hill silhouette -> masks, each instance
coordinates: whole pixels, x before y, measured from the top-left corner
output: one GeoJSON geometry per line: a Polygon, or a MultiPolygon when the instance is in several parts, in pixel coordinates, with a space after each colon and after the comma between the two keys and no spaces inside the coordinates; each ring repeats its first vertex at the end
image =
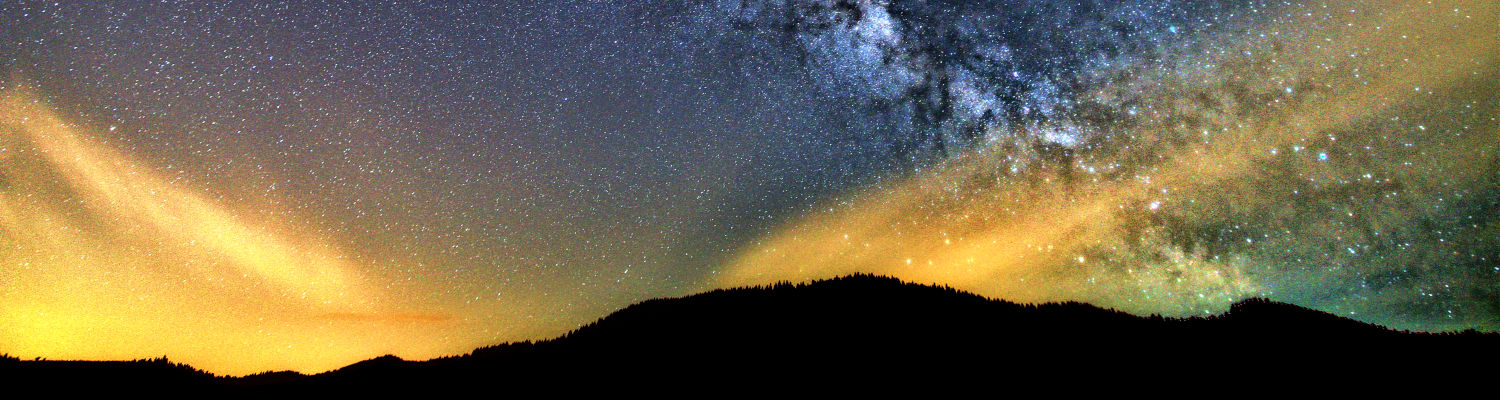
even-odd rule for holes
{"type": "Polygon", "coordinates": [[[674,299],[651,300],[633,305],[556,339],[484,347],[465,355],[414,362],[387,355],[317,375],[271,372],[236,378],[216,377],[164,359],[123,362],[23,361],[7,357],[0,360],[0,377],[22,385],[90,382],[116,387],[172,387],[217,390],[380,393],[481,388],[536,388],[547,384],[589,382],[641,382],[739,385],[747,382],[847,384],[868,388],[895,380],[940,382],[966,377],[1060,380],[1111,375],[1177,374],[1202,378],[1227,373],[1281,372],[1307,375],[1334,369],[1374,370],[1440,365],[1466,360],[1493,360],[1500,352],[1500,334],[1470,332],[1438,334],[1401,332],[1287,304],[1255,299],[1243,301],[1221,316],[1185,319],[1141,317],[1080,303],[1027,305],[989,299],[949,288],[904,283],[891,278],[857,275],[806,284],[720,290],[674,299]]]}

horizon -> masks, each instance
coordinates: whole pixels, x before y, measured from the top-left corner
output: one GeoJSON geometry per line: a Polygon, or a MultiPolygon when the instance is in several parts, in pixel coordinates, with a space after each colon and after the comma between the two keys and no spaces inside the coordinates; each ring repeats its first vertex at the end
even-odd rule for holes
{"type": "MultiPolygon", "coordinates": [[[[568,347],[588,346],[579,339],[579,334],[588,331],[592,339],[619,340],[631,329],[657,330],[669,334],[675,329],[702,323],[696,319],[684,319],[680,313],[685,307],[701,306],[714,302],[766,308],[788,307],[799,309],[809,306],[828,306],[826,301],[851,294],[850,290],[875,294],[875,298],[931,301],[945,298],[954,305],[965,305],[967,312],[954,312],[931,308],[887,309],[891,304],[880,307],[863,307],[858,313],[869,320],[850,319],[849,322],[880,323],[878,315],[899,321],[902,315],[909,317],[914,313],[928,317],[938,314],[961,320],[967,316],[976,316],[974,304],[947,295],[956,293],[960,297],[982,299],[985,306],[1001,312],[998,316],[1023,319],[1034,318],[1079,324],[1110,324],[1119,322],[1109,318],[1097,319],[1098,314],[1076,314],[1079,306],[1112,313],[1137,317],[1137,321],[1157,324],[1150,328],[1135,326],[1136,331],[1115,332],[1109,329],[1065,330],[1057,333],[1089,336],[1091,332],[1111,332],[1119,335],[1145,337],[1157,335],[1176,335],[1178,339],[1164,339],[1160,336],[1159,340],[1221,340],[1226,332],[1221,328],[1211,332],[1205,324],[1222,323],[1239,319],[1238,326],[1263,330],[1282,329],[1284,335],[1268,342],[1260,342],[1255,346],[1266,346],[1270,343],[1309,347],[1313,342],[1298,342],[1290,339],[1308,340],[1331,339],[1329,328],[1344,336],[1339,340],[1385,340],[1388,345],[1401,344],[1410,346],[1420,342],[1403,341],[1423,337],[1429,340],[1457,339],[1462,338],[1477,339],[1475,330],[1441,333],[1392,330],[1382,326],[1360,322],[1336,315],[1318,312],[1319,325],[1294,325],[1276,318],[1289,316],[1310,310],[1295,305],[1258,298],[1250,298],[1239,301],[1223,314],[1175,317],[1156,314],[1147,316],[1134,315],[1124,311],[1079,302],[1021,303],[989,298],[947,286],[911,283],[887,276],[859,273],[834,278],[798,283],[786,282],[748,287],[715,289],[682,297],[650,299],[633,304],[626,309],[635,309],[634,313],[616,312],[557,337],[500,343],[481,346],[464,353],[424,359],[407,359],[391,354],[379,355],[326,371],[269,370],[244,374],[219,374],[185,363],[174,361],[165,356],[125,360],[87,360],[23,359],[7,354],[0,354],[0,359],[12,359],[23,364],[40,363],[98,363],[95,368],[108,364],[120,369],[140,368],[145,364],[159,363],[182,367],[220,379],[254,378],[290,372],[305,377],[313,377],[379,361],[397,360],[408,365],[419,364],[455,366],[454,361],[466,362],[469,368],[486,368],[485,363],[518,362],[506,358],[513,346],[547,346],[544,351],[557,353],[568,347]],[[785,296],[794,291],[801,293],[798,303],[780,303],[764,301],[778,295],[785,296]],[[1033,311],[1047,311],[1055,315],[1047,316],[1036,314],[1010,314],[1018,308],[1033,311]],[[1272,309],[1256,308],[1248,314],[1240,305],[1272,305],[1272,309]],[[897,284],[902,290],[888,291],[894,287],[871,284],[876,282],[897,284]],[[913,288],[936,289],[917,296],[913,288]],[[723,296],[733,294],[759,293],[755,297],[723,296]],[[643,311],[653,316],[644,320],[639,317],[643,311]],[[1256,320],[1258,324],[1245,325],[1247,318],[1256,320]],[[1398,336],[1378,336],[1378,331],[1398,336]],[[1356,327],[1377,329],[1373,331],[1361,329],[1349,330],[1356,327]],[[1355,325],[1339,325],[1343,321],[1353,322],[1355,325]],[[635,322],[631,322],[628,314],[633,314],[635,322]],[[1167,331],[1153,332],[1164,327],[1167,331]],[[1159,324],[1177,326],[1168,328],[1159,324]],[[897,313],[886,315],[891,310],[897,313]]],[[[772,320],[722,320],[718,323],[739,323],[771,330],[790,329],[803,330],[809,321],[791,322],[807,316],[781,309],[782,313],[761,315],[772,320]],[[775,322],[788,324],[783,327],[775,322]]],[[[1010,326],[1004,329],[1023,332],[1031,330],[1050,332],[1058,329],[1044,323],[1029,328],[1010,326]]],[[[726,337],[711,335],[698,337],[706,344],[684,346],[684,350],[720,341],[726,337]]],[[[944,331],[928,326],[898,336],[922,332],[929,335],[944,331]]],[[[978,323],[973,326],[988,326],[990,330],[1006,324],[1003,317],[988,324],[978,323]]],[[[84,373],[75,365],[69,369],[55,370],[84,373]]],[[[964,336],[960,332],[945,332],[938,335],[957,334],[970,338],[979,337],[974,335],[964,336]]],[[[819,329],[844,329],[839,323],[819,329]]],[[[622,349],[593,348],[594,351],[626,351],[622,349]]],[[[1500,338],[1500,333],[1482,333],[1492,339],[1500,338]]],[[[869,338],[860,338],[858,343],[869,343],[869,338]]],[[[269,380],[256,385],[276,385],[269,380]]],[[[817,348],[802,348],[801,351],[817,351],[817,348]]],[[[650,339],[636,334],[635,340],[650,339]]],[[[836,351],[837,345],[824,351],[836,351]]],[[[155,379],[169,378],[163,374],[155,379]]],[[[898,346],[888,350],[900,351],[898,346]]],[[[390,368],[389,364],[376,368],[390,368]]],[[[1425,342],[1430,346],[1438,342],[1425,342]]],[[[798,337],[794,335],[782,339],[798,337]]]]}

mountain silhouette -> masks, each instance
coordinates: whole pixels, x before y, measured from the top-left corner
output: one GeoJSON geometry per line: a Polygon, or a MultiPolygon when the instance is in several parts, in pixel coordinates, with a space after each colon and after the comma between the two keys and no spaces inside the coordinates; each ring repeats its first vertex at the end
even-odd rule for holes
{"type": "Polygon", "coordinates": [[[977,382],[966,378],[1056,382],[1090,377],[1167,375],[1203,378],[1236,374],[1276,372],[1305,377],[1329,371],[1412,369],[1472,360],[1494,360],[1500,353],[1500,335],[1489,333],[1417,333],[1396,331],[1301,307],[1258,299],[1242,301],[1220,316],[1184,319],[1138,316],[1079,303],[1029,305],[989,299],[950,288],[905,283],[892,278],[858,275],[803,284],[720,290],[674,299],[649,300],[626,308],[558,338],[482,347],[466,355],[414,362],[386,355],[312,376],[289,372],[271,372],[241,377],[217,377],[162,359],[121,362],[27,361],[0,358],[0,378],[20,385],[89,382],[107,386],[277,392],[395,393],[405,391],[558,387],[585,391],[589,383],[614,382],[615,389],[628,382],[694,386],[781,385],[797,384],[848,385],[870,389],[894,382],[977,382]]]}

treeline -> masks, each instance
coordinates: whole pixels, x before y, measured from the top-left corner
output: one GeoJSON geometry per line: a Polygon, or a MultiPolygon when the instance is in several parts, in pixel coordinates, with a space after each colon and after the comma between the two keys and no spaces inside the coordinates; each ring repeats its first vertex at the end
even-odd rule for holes
{"type": "Polygon", "coordinates": [[[1241,302],[1221,317],[1185,319],[1138,316],[1079,303],[1021,304],[988,299],[948,287],[908,284],[886,277],[859,275],[803,284],[784,283],[745,289],[717,290],[678,299],[653,300],[639,303],[557,338],[484,347],[465,355],[410,362],[391,356],[379,357],[312,377],[290,372],[271,372],[236,378],[219,378],[161,358],[123,362],[22,361],[6,356],[0,376],[20,382],[111,382],[125,386],[162,385],[183,388],[300,393],[354,391],[379,395],[398,391],[538,387],[553,384],[580,391],[590,382],[691,382],[716,385],[739,385],[746,379],[780,385],[812,379],[861,385],[886,383],[890,379],[944,379],[975,374],[1010,379],[1057,379],[1064,370],[1073,379],[1114,372],[1147,369],[1190,375],[1221,371],[1314,373],[1313,368],[1435,365],[1459,358],[1485,359],[1500,356],[1500,335],[1475,333],[1423,334],[1400,332],[1300,307],[1258,299],[1241,302]]]}

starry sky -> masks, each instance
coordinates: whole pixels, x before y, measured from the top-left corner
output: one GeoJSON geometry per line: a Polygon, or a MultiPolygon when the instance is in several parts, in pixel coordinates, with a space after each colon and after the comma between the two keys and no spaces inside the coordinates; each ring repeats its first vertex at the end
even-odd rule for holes
{"type": "Polygon", "coordinates": [[[553,337],[635,302],[719,288],[877,273],[1022,302],[1077,300],[1142,314],[1212,315],[1249,296],[1289,302],[1399,329],[1500,331],[1500,14],[1491,1],[635,0],[468,2],[47,2],[0,2],[0,351],[23,358],[126,359],[163,356],[225,375],[288,369],[315,373],[387,353],[417,360],[507,341],[553,337]]]}

